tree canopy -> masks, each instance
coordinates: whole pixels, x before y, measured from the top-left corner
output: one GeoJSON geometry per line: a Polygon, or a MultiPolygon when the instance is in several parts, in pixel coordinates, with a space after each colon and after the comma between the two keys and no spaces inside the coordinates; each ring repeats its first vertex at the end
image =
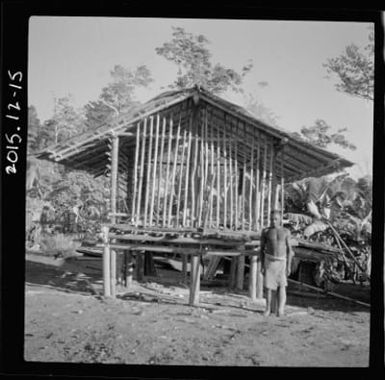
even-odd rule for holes
{"type": "Polygon", "coordinates": [[[325,148],[331,144],[336,144],[346,149],[355,150],[356,146],[347,140],[346,136],[344,134],[347,130],[347,128],[343,128],[334,133],[329,133],[332,127],[325,122],[325,121],[321,119],[317,119],[312,126],[308,127],[305,126],[301,128],[300,133],[296,132],[292,134],[294,137],[298,138],[315,145],[321,148],[325,148]]]}
{"type": "Polygon", "coordinates": [[[172,40],[155,49],[157,54],[174,63],[178,66],[178,71],[176,80],[170,86],[171,88],[180,89],[191,87],[195,85],[203,87],[216,94],[220,94],[224,92],[228,89],[238,92],[242,91],[241,85],[246,74],[249,73],[253,66],[251,62],[241,68],[240,73],[219,63],[212,63],[212,54],[208,48],[209,40],[203,35],[196,35],[186,32],[182,27],[173,27],[172,40]]]}
{"type": "Polygon", "coordinates": [[[367,100],[374,100],[374,32],[371,30],[368,37],[369,41],[366,46],[360,47],[355,44],[351,44],[345,48],[345,51],[337,57],[328,59],[324,66],[327,70],[327,72],[336,76],[338,81],[335,86],[338,91],[367,100]]]}
{"type": "Polygon", "coordinates": [[[278,116],[270,109],[255,97],[253,95],[249,94],[246,98],[245,100],[246,104],[245,109],[246,107],[246,110],[253,114],[256,118],[272,126],[277,126],[277,122],[278,116]]]}
{"type": "Polygon", "coordinates": [[[28,108],[28,141],[27,145],[29,153],[35,151],[39,150],[41,147],[41,123],[39,118],[38,117],[37,111],[34,105],[30,105],[28,108]]]}
{"type": "Polygon", "coordinates": [[[150,70],[144,65],[139,66],[134,69],[130,69],[120,65],[115,65],[110,74],[112,80],[102,89],[98,99],[97,100],[88,102],[85,107],[85,112],[86,122],[89,128],[92,128],[102,123],[111,116],[120,114],[126,111],[131,107],[139,103],[135,98],[135,90],[139,87],[147,87],[153,80],[150,70]]]}

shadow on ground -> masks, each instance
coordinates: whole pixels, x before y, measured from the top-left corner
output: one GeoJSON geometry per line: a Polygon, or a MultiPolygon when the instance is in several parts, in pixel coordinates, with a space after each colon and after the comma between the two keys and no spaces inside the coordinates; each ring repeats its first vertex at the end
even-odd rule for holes
{"type": "MultiPolygon", "coordinates": [[[[48,286],[62,291],[88,295],[101,296],[103,288],[103,280],[101,270],[102,260],[77,261],[72,257],[65,259],[56,260],[50,257],[38,257],[34,255],[27,255],[26,264],[26,282],[32,285],[48,286]]],[[[117,288],[120,300],[134,300],[142,302],[182,305],[188,305],[188,287],[183,283],[182,273],[157,264],[158,277],[146,277],[143,283],[136,283],[137,287],[125,292],[125,287],[117,288]]],[[[369,308],[329,296],[320,296],[316,293],[312,294],[308,292],[301,295],[298,287],[289,284],[287,305],[305,308],[310,308],[316,310],[331,311],[354,312],[359,311],[370,312],[369,308]]],[[[247,298],[247,291],[230,291],[226,286],[220,287],[202,283],[200,301],[202,307],[223,307],[246,311],[261,312],[253,307],[253,303],[247,298]],[[223,295],[233,300],[224,302],[223,295]]],[[[369,289],[358,289],[362,293],[361,300],[367,302],[369,289]]],[[[345,289],[346,294],[350,289],[345,289]]]]}

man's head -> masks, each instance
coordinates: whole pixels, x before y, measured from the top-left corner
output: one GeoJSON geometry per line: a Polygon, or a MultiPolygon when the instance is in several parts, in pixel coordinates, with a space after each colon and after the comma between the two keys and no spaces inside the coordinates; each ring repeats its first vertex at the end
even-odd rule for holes
{"type": "Polygon", "coordinates": [[[278,210],[273,210],[270,215],[270,223],[272,227],[277,227],[281,226],[281,212],[278,210]]]}

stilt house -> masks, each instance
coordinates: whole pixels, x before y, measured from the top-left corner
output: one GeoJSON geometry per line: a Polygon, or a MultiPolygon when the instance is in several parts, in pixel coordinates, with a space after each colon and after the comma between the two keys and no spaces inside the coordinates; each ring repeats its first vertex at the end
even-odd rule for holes
{"type": "Polygon", "coordinates": [[[284,183],[312,176],[319,176],[334,172],[353,164],[339,156],[295,138],[290,134],[260,121],[244,109],[204,90],[196,88],[166,92],[93,130],[71,138],[40,153],[38,157],[54,161],[77,170],[85,170],[96,176],[107,175],[111,176],[111,222],[122,220],[131,225],[146,227],[154,226],[176,228],[188,227],[240,231],[250,230],[257,231],[268,224],[269,211],[274,208],[284,211],[284,183]]]}
{"type": "Polygon", "coordinates": [[[284,183],[312,176],[320,176],[337,171],[353,164],[343,158],[295,138],[291,134],[261,122],[244,109],[204,90],[196,88],[166,92],[93,130],[67,140],[40,153],[38,158],[51,160],[75,169],[85,170],[96,176],[109,175],[111,179],[111,224],[104,226],[103,276],[105,296],[115,296],[115,287],[119,273],[116,252],[124,253],[123,275],[127,287],[132,279],[133,255],[139,281],[143,275],[143,255],[147,252],[181,254],[183,262],[183,278],[187,282],[187,260],[191,256],[190,285],[190,305],[197,304],[200,284],[200,259],[208,256],[214,268],[220,257],[232,257],[229,284],[243,290],[245,258],[249,257],[250,266],[249,289],[251,298],[262,297],[262,276],[258,268],[258,237],[250,240],[250,234],[258,235],[262,228],[268,225],[270,210],[277,209],[284,211],[284,183]]]}

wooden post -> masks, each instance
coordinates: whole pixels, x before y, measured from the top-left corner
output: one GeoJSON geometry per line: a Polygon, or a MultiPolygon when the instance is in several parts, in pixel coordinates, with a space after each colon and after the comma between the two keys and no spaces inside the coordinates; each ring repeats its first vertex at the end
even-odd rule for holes
{"type": "Polygon", "coordinates": [[[128,269],[127,256],[127,252],[125,249],[123,252],[122,250],[123,265],[122,263],[123,269],[122,274],[123,286],[127,287],[127,277],[128,269]]]}
{"type": "Polygon", "coordinates": [[[231,259],[230,273],[229,286],[232,289],[234,289],[236,285],[236,277],[237,270],[238,258],[237,256],[233,256],[231,259]]]}
{"type": "Polygon", "coordinates": [[[171,152],[172,147],[173,127],[173,123],[172,116],[170,117],[170,121],[169,123],[170,127],[168,139],[167,161],[166,168],[165,185],[164,189],[165,191],[164,195],[163,214],[163,218],[162,225],[164,226],[168,225],[167,216],[167,210],[168,194],[169,174],[170,170],[171,152]]]}
{"type": "Polygon", "coordinates": [[[125,251],[125,264],[126,268],[125,275],[125,285],[128,289],[129,288],[132,286],[133,276],[133,259],[131,251],[125,251]]]}
{"type": "Polygon", "coordinates": [[[119,143],[119,137],[113,135],[112,140],[111,165],[111,191],[110,198],[111,204],[110,206],[112,215],[111,218],[111,223],[116,223],[116,216],[113,214],[116,214],[117,187],[118,175],[118,165],[119,143]]]}
{"type": "Polygon", "coordinates": [[[257,264],[256,283],[256,297],[259,299],[263,298],[263,277],[264,277],[261,272],[262,263],[261,260],[261,255],[259,254],[257,258],[257,264]]]}
{"type": "Polygon", "coordinates": [[[144,122],[142,138],[141,151],[141,160],[140,165],[139,184],[138,194],[137,213],[137,218],[140,219],[141,217],[141,209],[142,189],[143,185],[144,165],[145,160],[146,142],[146,135],[147,119],[145,119],[144,122]]]}
{"type": "Polygon", "coordinates": [[[104,246],[103,259],[103,277],[104,291],[104,295],[105,297],[109,297],[111,296],[110,275],[110,257],[109,236],[108,238],[109,232],[109,227],[103,225],[102,229],[104,246]]]}
{"type": "Polygon", "coordinates": [[[183,140],[182,153],[180,165],[179,177],[178,192],[177,199],[177,203],[176,222],[174,226],[179,227],[180,212],[181,200],[182,184],[183,180],[184,168],[184,164],[186,148],[187,136],[187,132],[185,129],[183,132],[183,140]]]}
{"type": "Polygon", "coordinates": [[[158,156],[159,140],[160,118],[159,113],[157,116],[156,127],[156,129],[155,134],[156,132],[155,141],[155,149],[153,161],[152,185],[151,190],[150,212],[150,225],[153,225],[153,221],[154,209],[156,180],[157,164],[158,156]]]}
{"type": "Polygon", "coordinates": [[[192,306],[197,305],[199,302],[200,279],[200,256],[196,254],[192,254],[194,255],[191,255],[191,261],[190,282],[190,291],[189,304],[192,306]]]}
{"type": "Polygon", "coordinates": [[[137,251],[136,256],[136,273],[137,281],[139,282],[143,281],[144,275],[144,252],[142,251],[137,251]]]}
{"type": "Polygon", "coordinates": [[[187,273],[188,255],[186,254],[182,254],[182,273],[183,283],[186,284],[187,284],[187,273]]]}
{"type": "Polygon", "coordinates": [[[176,143],[175,147],[175,151],[173,159],[174,160],[173,165],[172,175],[171,184],[170,199],[168,213],[168,226],[171,226],[172,210],[174,197],[175,183],[176,170],[178,159],[177,161],[178,155],[179,143],[180,137],[181,119],[180,117],[179,123],[177,129],[176,143]]]}
{"type": "Polygon", "coordinates": [[[166,123],[166,119],[164,116],[163,120],[162,131],[161,143],[161,147],[159,163],[158,187],[157,190],[157,210],[156,223],[159,227],[160,219],[160,202],[161,196],[162,182],[162,178],[164,181],[163,174],[163,170],[162,172],[163,164],[164,149],[165,141],[165,135],[166,123]]]}
{"type": "Polygon", "coordinates": [[[252,301],[256,301],[257,283],[257,256],[253,255],[249,256],[250,260],[249,281],[249,295],[252,301]]]}
{"type": "Polygon", "coordinates": [[[237,276],[237,283],[236,285],[237,289],[242,290],[243,290],[244,284],[244,278],[245,260],[245,256],[241,255],[238,256],[237,276]]]}
{"type": "Polygon", "coordinates": [[[140,123],[137,124],[136,137],[135,155],[134,164],[134,172],[133,170],[134,177],[132,205],[131,212],[132,218],[131,218],[135,225],[137,224],[137,216],[138,214],[136,208],[137,186],[138,178],[138,163],[140,144],[140,123]]]}
{"type": "Polygon", "coordinates": [[[111,273],[110,277],[110,281],[111,297],[114,298],[116,297],[116,279],[117,281],[116,274],[117,274],[116,267],[117,258],[116,256],[116,252],[115,250],[111,250],[110,253],[110,269],[111,273]]]}

